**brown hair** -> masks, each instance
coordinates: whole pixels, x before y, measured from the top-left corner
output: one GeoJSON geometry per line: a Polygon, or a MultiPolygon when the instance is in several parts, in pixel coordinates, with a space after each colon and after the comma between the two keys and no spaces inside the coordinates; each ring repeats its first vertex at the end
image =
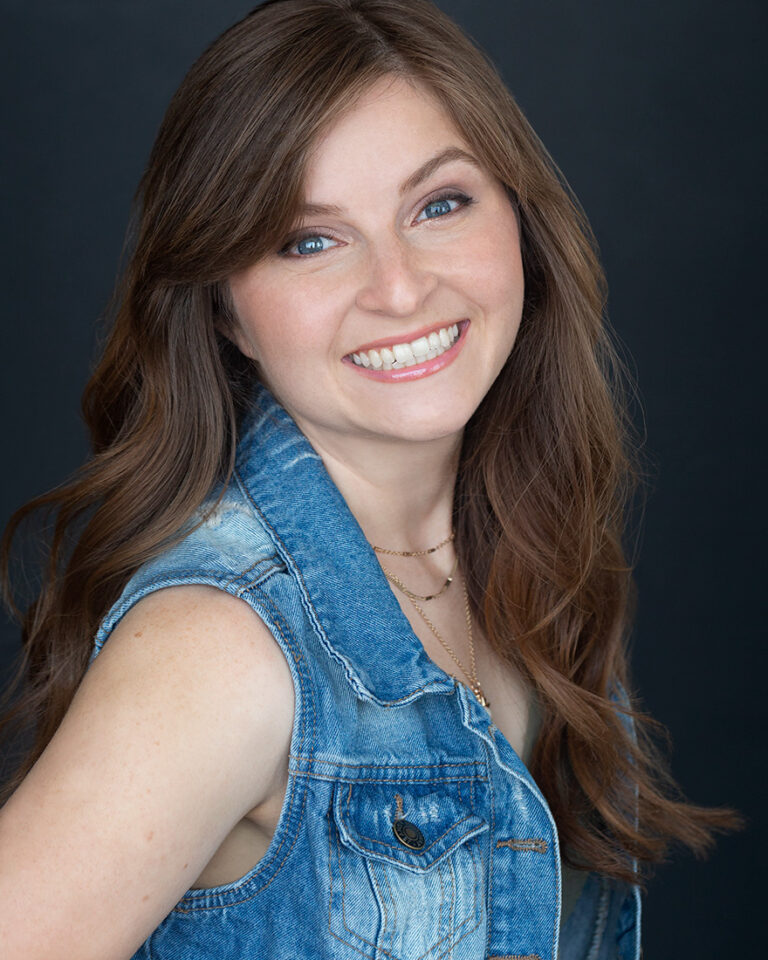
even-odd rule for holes
{"type": "Polygon", "coordinates": [[[626,644],[636,598],[622,543],[625,513],[642,472],[627,410],[625,372],[604,319],[606,291],[595,240],[581,208],[489,60],[429,0],[268,0],[215,41],[193,66],[168,108],[139,189],[136,245],[114,299],[114,322],[103,356],[84,392],[83,412],[92,440],[92,457],[66,485],[35,499],[14,514],[2,539],[2,576],[9,604],[8,566],[12,539],[22,519],[39,508],[56,511],[45,583],[24,617],[22,656],[10,692],[23,683],[23,696],[5,714],[1,728],[7,737],[12,722],[32,725],[34,740],[2,796],[9,797],[55,733],[86,669],[95,630],[134,570],[174,541],[218,482],[231,478],[238,424],[254,369],[221,332],[233,321],[226,277],[280,247],[302,197],[304,163],[316,137],[376,79],[395,74],[422,85],[437,98],[480,160],[506,186],[519,214],[526,290],[521,327],[507,364],[465,429],[454,504],[456,544],[475,614],[492,644],[535,684],[544,716],[531,767],[558,825],[566,860],[624,879],[640,879],[634,868],[661,861],[670,841],[678,840],[700,853],[710,845],[713,831],[739,825],[733,811],[690,806],[678,793],[649,734],[664,728],[611,693],[629,691],[626,644]]]}

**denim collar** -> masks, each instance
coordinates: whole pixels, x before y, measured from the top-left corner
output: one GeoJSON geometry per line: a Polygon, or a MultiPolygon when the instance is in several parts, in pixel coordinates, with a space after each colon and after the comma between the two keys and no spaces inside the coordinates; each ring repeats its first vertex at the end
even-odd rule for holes
{"type": "Polygon", "coordinates": [[[427,692],[453,692],[457,682],[429,659],[397,601],[371,547],[316,451],[291,417],[264,385],[256,384],[249,413],[242,424],[236,468],[238,482],[266,526],[280,556],[300,586],[305,610],[329,653],[344,666],[348,680],[358,696],[386,704],[406,703],[427,692]]]}

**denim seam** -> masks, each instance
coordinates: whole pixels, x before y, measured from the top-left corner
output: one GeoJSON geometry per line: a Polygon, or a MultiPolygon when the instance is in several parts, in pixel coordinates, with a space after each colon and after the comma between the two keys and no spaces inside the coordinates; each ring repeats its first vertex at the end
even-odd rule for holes
{"type": "MultiPolygon", "coordinates": [[[[493,869],[494,847],[492,840],[496,825],[496,802],[492,775],[489,779],[489,792],[490,828],[492,833],[489,839],[489,859],[488,882],[488,926],[486,940],[486,953],[489,949],[492,935],[492,915],[493,911],[494,875],[493,869]]],[[[483,745],[486,753],[486,763],[491,755],[488,745],[484,741],[483,745]]]]}
{"type": "Polygon", "coordinates": [[[372,880],[379,897],[384,915],[384,925],[383,929],[379,935],[383,943],[386,935],[389,919],[386,902],[376,877],[374,865],[369,861],[366,865],[367,871],[372,880]]]}
{"type": "Polygon", "coordinates": [[[478,864],[475,854],[479,851],[481,860],[480,877],[481,879],[483,874],[482,869],[482,851],[477,843],[478,851],[472,848],[476,845],[470,842],[465,846],[472,858],[474,882],[473,884],[474,902],[474,912],[479,922],[482,918],[482,898],[480,898],[480,909],[478,912],[478,886],[481,885],[481,880],[478,879],[478,864]]]}
{"type": "MultiPolygon", "coordinates": [[[[247,897],[237,901],[198,906],[184,907],[177,905],[172,912],[187,914],[231,907],[251,900],[268,887],[280,872],[297,841],[304,813],[308,791],[305,786],[301,809],[291,845],[277,868],[266,883],[247,897]]],[[[258,597],[273,611],[272,622],[294,657],[298,661],[293,645],[285,634],[291,632],[281,612],[268,595],[256,587],[258,597]],[[280,626],[281,619],[286,632],[280,626]]],[[[315,702],[310,690],[307,697],[305,687],[307,682],[299,671],[299,695],[301,699],[302,715],[301,745],[305,741],[307,734],[306,711],[302,708],[308,699],[312,709],[312,740],[316,727],[315,702]]],[[[212,897],[223,897],[256,880],[261,860],[254,876],[249,876],[250,872],[235,886],[220,894],[213,893],[203,888],[199,894],[191,894],[181,899],[180,903],[188,903],[212,897]]],[[[297,784],[299,777],[295,774],[288,774],[291,790],[285,822],[290,825],[297,784]]],[[[284,836],[270,859],[270,865],[275,859],[286,840],[284,836]]]]}
{"type": "MultiPolygon", "coordinates": [[[[328,763],[349,768],[360,769],[436,769],[445,767],[466,766],[475,766],[484,767],[487,765],[482,761],[474,761],[470,760],[435,764],[351,764],[340,761],[330,761],[316,757],[304,757],[300,755],[290,754],[289,759],[301,760],[312,763],[328,763]]],[[[468,774],[463,779],[472,779],[475,774],[468,774]]]]}
{"type": "Polygon", "coordinates": [[[385,865],[382,865],[382,870],[386,884],[393,910],[394,917],[391,938],[392,942],[394,942],[394,936],[398,929],[397,912],[397,906],[393,894],[388,871],[385,865]]]}
{"type": "Polygon", "coordinates": [[[443,928],[443,914],[446,904],[448,904],[448,927],[449,933],[451,928],[452,912],[452,902],[446,896],[445,884],[443,876],[444,865],[440,861],[437,866],[438,877],[440,885],[441,898],[440,899],[440,905],[438,913],[438,932],[441,932],[443,928]]]}
{"type": "MultiPolygon", "coordinates": [[[[406,778],[393,780],[384,778],[379,779],[359,778],[348,779],[340,777],[293,771],[294,775],[302,777],[308,780],[319,780],[337,783],[344,783],[365,785],[370,784],[388,784],[392,785],[411,784],[425,784],[450,783],[472,779],[467,777],[451,777],[423,779],[406,778]]],[[[476,778],[484,781],[488,778],[476,778]]]]}

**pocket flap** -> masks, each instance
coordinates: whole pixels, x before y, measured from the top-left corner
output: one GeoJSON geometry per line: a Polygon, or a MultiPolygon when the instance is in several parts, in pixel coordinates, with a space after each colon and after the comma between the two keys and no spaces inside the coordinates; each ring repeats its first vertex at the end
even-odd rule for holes
{"type": "Polygon", "coordinates": [[[437,790],[434,783],[415,784],[394,781],[385,783],[337,783],[334,797],[334,817],[341,840],[348,847],[369,858],[395,865],[414,872],[422,872],[430,869],[459,846],[488,828],[488,823],[474,812],[468,802],[462,798],[455,783],[443,784],[437,790]]]}

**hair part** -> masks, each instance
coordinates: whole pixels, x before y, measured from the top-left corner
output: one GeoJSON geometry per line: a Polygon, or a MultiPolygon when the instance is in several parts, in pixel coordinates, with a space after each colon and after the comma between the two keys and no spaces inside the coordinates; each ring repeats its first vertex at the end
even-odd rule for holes
{"type": "Polygon", "coordinates": [[[637,882],[644,867],[661,861],[674,840],[702,854],[712,842],[712,832],[740,825],[733,811],[692,806],[680,796],[651,737],[664,729],[634,706],[611,695],[630,690],[626,648],[634,607],[632,572],[622,544],[625,514],[641,476],[639,450],[627,411],[627,376],[604,316],[607,293],[594,236],[580,206],[488,58],[429,0],[268,0],[216,40],[194,64],[169,105],[138,190],[135,249],[114,298],[112,331],[82,400],[93,456],[69,482],[16,511],[3,535],[1,564],[6,601],[14,607],[8,569],[12,539],[22,521],[40,509],[56,515],[43,586],[23,617],[23,647],[16,676],[5,697],[23,687],[19,701],[5,711],[0,730],[7,738],[16,726],[31,728],[32,744],[0,796],[8,798],[46,747],[60,723],[85,672],[97,626],[137,568],[183,537],[203,502],[232,476],[239,421],[255,370],[230,341],[234,314],[226,278],[278,249],[302,200],[306,161],[319,137],[375,81],[391,74],[418,85],[436,98],[483,165],[505,185],[518,214],[525,279],[523,314],[516,343],[502,371],[465,429],[454,504],[456,545],[474,613],[494,648],[534,684],[544,716],[531,767],[556,820],[566,862],[637,882]]]}

